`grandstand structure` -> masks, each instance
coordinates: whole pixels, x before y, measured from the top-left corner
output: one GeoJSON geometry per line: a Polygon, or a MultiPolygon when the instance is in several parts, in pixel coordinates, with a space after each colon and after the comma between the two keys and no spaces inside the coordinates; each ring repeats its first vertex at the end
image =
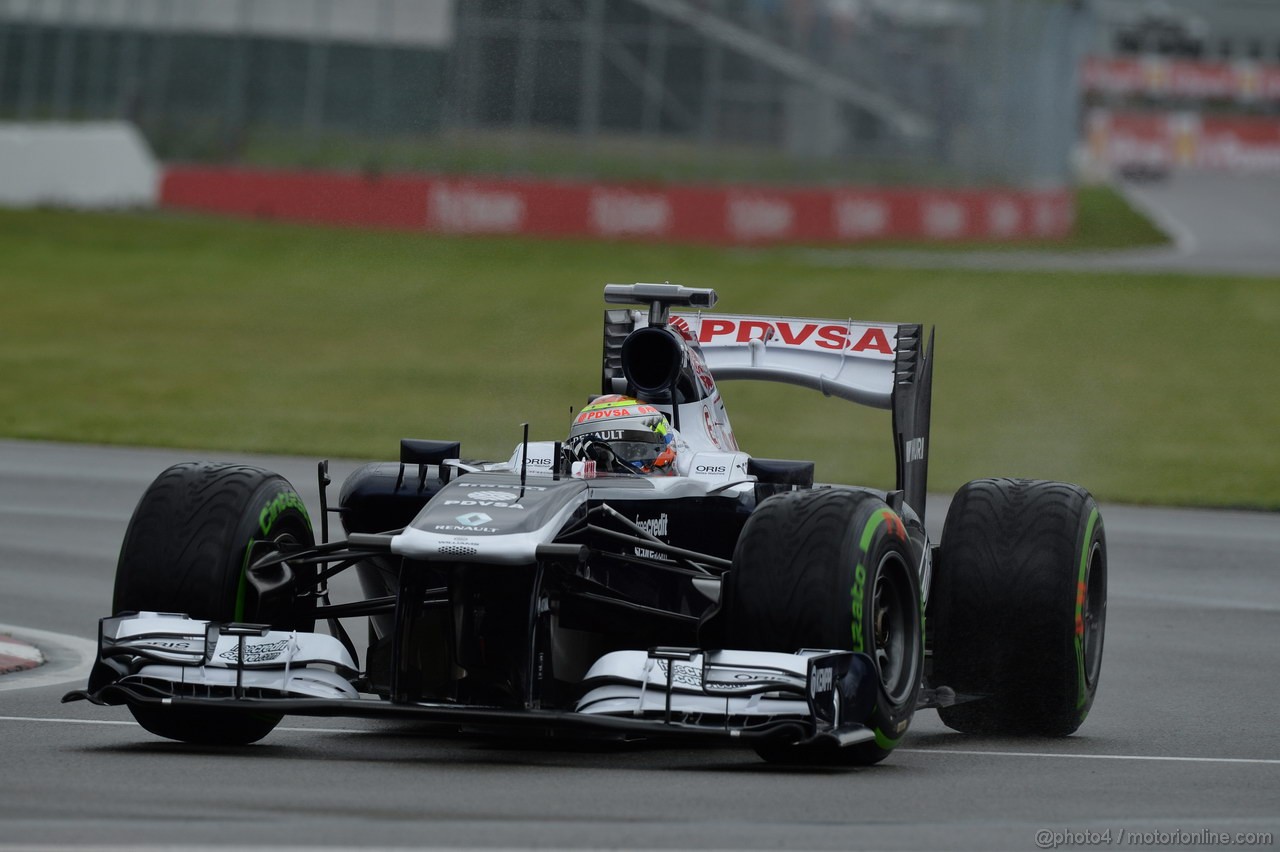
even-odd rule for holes
{"type": "Polygon", "coordinates": [[[861,182],[1028,186],[1061,185],[1069,179],[1069,154],[1079,126],[1075,78],[1096,21],[1087,3],[1007,0],[204,0],[0,0],[0,120],[123,118],[135,121],[165,159],[519,174],[546,174],[809,183],[861,182]]]}

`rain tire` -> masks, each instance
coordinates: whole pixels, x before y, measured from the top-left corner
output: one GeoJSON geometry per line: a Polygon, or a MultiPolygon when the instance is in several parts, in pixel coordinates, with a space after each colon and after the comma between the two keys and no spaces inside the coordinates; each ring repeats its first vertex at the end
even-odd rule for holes
{"type": "Polygon", "coordinates": [[[987,479],[968,483],[958,491],[947,514],[934,574],[930,626],[933,633],[933,683],[985,698],[938,709],[942,721],[951,728],[968,733],[1066,736],[1077,730],[1094,702],[1100,672],[1105,624],[1107,569],[1105,532],[1097,504],[1087,490],[1067,483],[1016,479],[987,479]]]}
{"type": "MultiPolygon", "coordinates": [[[[315,598],[299,599],[294,592],[310,578],[295,577],[285,593],[266,601],[256,600],[245,574],[252,558],[269,551],[271,541],[289,541],[308,546],[314,543],[309,517],[300,496],[282,476],[253,466],[233,464],[182,463],[163,471],[144,493],[128,525],[117,567],[113,596],[113,612],[145,611],[174,612],[212,621],[261,623],[282,629],[313,630],[315,598]]],[[[134,717],[146,730],[163,737],[197,744],[232,745],[252,743],[267,735],[281,720],[279,714],[213,712],[199,708],[159,707],[130,704],[134,717]]]]}
{"type": "Polygon", "coordinates": [[[788,764],[872,765],[886,758],[906,731],[915,709],[921,679],[923,647],[919,583],[902,519],[877,495],[866,491],[825,489],[778,494],[764,501],[749,518],[737,543],[724,609],[727,648],[794,653],[803,648],[862,651],[874,658],[880,679],[876,704],[867,724],[875,733],[875,740],[842,748],[802,747],[790,744],[760,744],[756,751],[768,762],[788,764]]]}

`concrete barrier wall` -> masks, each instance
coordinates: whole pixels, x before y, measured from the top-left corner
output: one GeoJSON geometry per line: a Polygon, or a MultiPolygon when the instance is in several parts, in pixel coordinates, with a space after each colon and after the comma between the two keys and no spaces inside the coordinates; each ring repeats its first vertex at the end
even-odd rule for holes
{"type": "Polygon", "coordinates": [[[1074,193],[1064,188],[1035,191],[892,189],[850,187],[797,189],[744,186],[669,186],[404,175],[373,177],[345,174],[170,166],[162,179],[161,204],[167,207],[285,220],[451,233],[644,239],[721,244],[801,243],[853,243],[876,239],[1007,240],[1066,237],[1074,222],[1074,193]]]}
{"type": "Polygon", "coordinates": [[[108,208],[153,206],[157,201],[161,170],[143,137],[132,125],[124,122],[97,123],[50,123],[28,124],[0,123],[0,205],[19,207],[44,206],[66,206],[80,208],[108,208]]]}

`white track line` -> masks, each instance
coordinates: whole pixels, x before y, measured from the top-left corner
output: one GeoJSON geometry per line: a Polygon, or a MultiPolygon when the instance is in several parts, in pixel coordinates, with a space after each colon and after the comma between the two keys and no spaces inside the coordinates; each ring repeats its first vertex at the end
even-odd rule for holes
{"type": "Polygon", "coordinates": [[[1162,207],[1150,200],[1141,190],[1135,189],[1125,182],[1112,184],[1132,207],[1155,222],[1156,226],[1173,240],[1175,251],[1180,255],[1189,255],[1198,250],[1198,242],[1193,231],[1187,226],[1170,214],[1162,207]]]}
{"type": "MultiPolygon", "coordinates": [[[[1095,754],[1087,753],[1055,753],[941,748],[935,749],[899,748],[895,752],[904,754],[985,756],[1050,759],[1086,759],[1136,761],[1268,765],[1280,765],[1280,759],[1223,758],[1178,756],[1095,754]]],[[[62,724],[113,725],[136,726],[133,721],[11,716],[0,716],[0,722],[28,722],[62,724]]],[[[280,727],[275,730],[319,734],[357,734],[380,733],[377,729],[323,728],[303,727],[280,727]]]]}
{"type": "Polygon", "coordinates": [[[1053,753],[983,750],[971,750],[944,748],[930,749],[897,748],[894,753],[908,753],[928,755],[951,754],[973,756],[987,756],[1033,758],[1085,759],[1136,761],[1153,761],[1199,763],[1245,764],[1280,765],[1280,759],[1223,758],[1176,756],[1092,754],[1088,753],[1053,753]]]}

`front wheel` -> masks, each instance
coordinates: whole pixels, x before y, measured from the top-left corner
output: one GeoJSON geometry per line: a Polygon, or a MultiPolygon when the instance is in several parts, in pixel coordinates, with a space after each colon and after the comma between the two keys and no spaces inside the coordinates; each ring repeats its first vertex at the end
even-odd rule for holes
{"type": "Polygon", "coordinates": [[[727,647],[792,653],[804,648],[861,651],[873,658],[879,679],[876,704],[867,724],[875,733],[875,741],[837,749],[764,744],[756,749],[765,760],[778,763],[868,765],[882,761],[897,744],[911,721],[920,685],[923,650],[919,584],[902,520],[883,500],[868,491],[822,490],[781,493],[764,501],[750,517],[737,543],[724,608],[727,647]]]}
{"type": "MultiPolygon", "coordinates": [[[[314,624],[314,597],[298,595],[314,581],[314,568],[300,577],[283,565],[274,570],[274,576],[249,579],[249,563],[277,546],[287,544],[310,546],[314,541],[309,518],[300,496],[282,476],[253,466],[186,462],[163,471],[144,493],[130,520],[118,562],[113,597],[113,612],[142,611],[176,612],[211,621],[236,621],[268,624],[276,628],[310,631],[314,624]]],[[[252,743],[267,735],[281,719],[278,714],[209,712],[201,709],[129,705],[141,727],[159,736],[192,743],[227,745],[252,743]]]]}

